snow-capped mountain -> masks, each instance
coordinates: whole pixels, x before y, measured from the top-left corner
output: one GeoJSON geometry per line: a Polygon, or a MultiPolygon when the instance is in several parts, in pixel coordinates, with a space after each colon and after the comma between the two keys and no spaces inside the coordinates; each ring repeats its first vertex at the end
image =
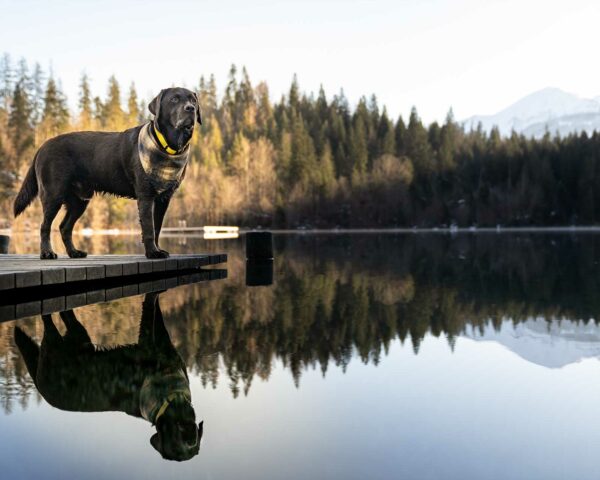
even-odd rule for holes
{"type": "Polygon", "coordinates": [[[553,135],[557,133],[563,136],[573,133],[585,131],[591,134],[595,130],[600,131],[600,96],[590,99],[581,98],[575,95],[556,88],[546,88],[526,96],[512,105],[494,115],[480,115],[471,117],[465,120],[464,124],[467,130],[476,128],[480,122],[484,130],[489,131],[496,125],[502,135],[509,135],[513,130],[526,136],[540,138],[547,131],[553,135]]]}
{"type": "Polygon", "coordinates": [[[600,327],[592,321],[586,324],[573,322],[568,320],[556,321],[558,320],[548,321],[542,318],[532,318],[515,326],[511,321],[505,321],[498,332],[490,325],[484,328],[483,333],[470,327],[462,336],[478,341],[489,341],[496,342],[504,346],[527,361],[549,368],[559,368],[589,358],[600,358],[600,327]]]}

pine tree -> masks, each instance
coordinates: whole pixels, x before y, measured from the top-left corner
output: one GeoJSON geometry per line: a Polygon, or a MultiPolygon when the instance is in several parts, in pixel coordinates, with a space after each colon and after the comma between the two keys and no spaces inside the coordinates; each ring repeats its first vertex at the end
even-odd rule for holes
{"type": "Polygon", "coordinates": [[[320,186],[323,195],[328,196],[332,194],[335,184],[335,170],[333,160],[333,156],[330,144],[327,142],[319,159],[319,164],[320,186]]]}
{"type": "Polygon", "coordinates": [[[401,157],[406,155],[406,126],[401,116],[399,116],[395,128],[396,157],[401,157]]]}
{"type": "Polygon", "coordinates": [[[373,160],[381,155],[379,148],[379,142],[377,137],[377,133],[380,119],[380,113],[377,98],[375,94],[372,94],[369,100],[365,122],[368,146],[369,157],[369,161],[368,165],[370,170],[373,160]]]}
{"type": "Polygon", "coordinates": [[[238,118],[236,110],[236,99],[238,90],[237,75],[237,67],[232,63],[229,73],[229,78],[222,101],[222,107],[221,120],[222,132],[226,143],[231,144],[234,140],[235,134],[239,131],[238,126],[238,118]]]}
{"type": "Polygon", "coordinates": [[[316,114],[318,118],[322,120],[328,117],[328,113],[329,108],[325,92],[322,83],[320,86],[318,95],[316,103],[316,114]]]}
{"type": "Polygon", "coordinates": [[[349,150],[352,163],[352,176],[359,178],[366,173],[369,158],[368,157],[367,130],[365,123],[364,116],[359,113],[356,113],[350,135],[350,150],[349,150]]]}
{"type": "Polygon", "coordinates": [[[207,115],[212,115],[216,113],[217,108],[218,104],[217,89],[216,80],[214,74],[211,74],[208,85],[206,100],[206,106],[203,102],[201,105],[202,110],[207,109],[207,115]]]}
{"type": "Polygon", "coordinates": [[[209,168],[216,168],[221,166],[222,160],[223,140],[219,124],[215,116],[210,116],[208,122],[204,122],[206,126],[203,129],[203,134],[201,138],[200,153],[200,159],[203,165],[209,168]]]}
{"type": "Polygon", "coordinates": [[[298,81],[296,73],[294,74],[291,86],[288,95],[288,106],[297,112],[299,111],[300,96],[298,81]]]}
{"type": "Polygon", "coordinates": [[[104,105],[104,120],[103,124],[105,124],[107,129],[115,131],[123,130],[126,126],[125,114],[122,108],[121,103],[120,87],[114,75],[109,78],[108,97],[104,105]]]}
{"type": "Polygon", "coordinates": [[[130,128],[139,124],[142,122],[142,116],[140,111],[139,106],[138,96],[135,88],[135,84],[132,82],[130,86],[128,98],[127,127],[130,128]]]}
{"type": "Polygon", "coordinates": [[[388,117],[386,108],[384,106],[382,114],[379,120],[379,124],[377,130],[378,152],[379,155],[383,155],[387,154],[394,155],[396,154],[396,144],[394,127],[391,121],[388,117]]]}
{"type": "Polygon", "coordinates": [[[428,139],[428,133],[418,116],[416,108],[412,108],[408,128],[406,134],[406,153],[413,163],[416,171],[417,175],[428,175],[433,172],[434,166],[431,149],[428,139]]]}
{"type": "Polygon", "coordinates": [[[256,138],[256,122],[257,106],[253,88],[247,71],[245,67],[242,68],[242,79],[240,83],[237,108],[239,117],[241,121],[242,130],[248,138],[252,139],[256,138]]]}
{"type": "Polygon", "coordinates": [[[457,167],[456,166],[455,156],[459,140],[458,136],[459,132],[459,126],[455,123],[452,109],[451,108],[446,117],[446,121],[441,130],[441,136],[439,152],[438,156],[441,170],[445,172],[452,170],[457,167]]]}
{"type": "Polygon", "coordinates": [[[95,124],[102,128],[106,128],[105,106],[99,96],[95,96],[93,100],[93,117],[95,124]]]}
{"type": "Polygon", "coordinates": [[[8,112],[11,102],[13,91],[14,72],[13,72],[10,55],[6,53],[4,53],[0,61],[0,108],[4,109],[4,111],[8,112]]]}
{"type": "Polygon", "coordinates": [[[328,108],[328,130],[327,135],[333,154],[336,177],[343,176],[347,176],[351,173],[352,168],[347,150],[347,134],[346,125],[343,117],[340,113],[337,96],[336,95],[328,108]]]}
{"type": "Polygon", "coordinates": [[[23,158],[26,150],[34,145],[34,130],[31,121],[31,116],[32,108],[24,88],[21,82],[16,83],[12,96],[12,102],[8,122],[8,129],[11,137],[13,150],[15,154],[12,167],[15,171],[19,171],[21,164],[25,159],[23,158]]]}
{"type": "Polygon", "coordinates": [[[27,62],[25,58],[21,58],[18,63],[16,75],[17,80],[16,81],[21,84],[22,90],[27,94],[30,105],[32,105],[32,84],[28,66],[27,62]]]}
{"type": "Polygon", "coordinates": [[[69,114],[66,100],[59,87],[52,76],[48,80],[44,97],[44,107],[42,115],[42,130],[46,138],[55,136],[65,130],[69,123],[69,114]]]}
{"type": "Polygon", "coordinates": [[[313,141],[306,129],[301,115],[297,114],[293,120],[292,134],[291,157],[289,171],[290,179],[295,183],[299,183],[307,187],[311,185],[316,171],[316,154],[313,141]]]}
{"type": "Polygon", "coordinates": [[[79,103],[78,101],[79,109],[79,127],[83,130],[89,130],[93,128],[93,115],[91,91],[89,83],[89,79],[86,73],[83,73],[81,79],[80,84],[79,103]]]}
{"type": "Polygon", "coordinates": [[[41,122],[44,102],[44,74],[39,63],[35,63],[34,70],[31,79],[31,92],[32,114],[32,121],[34,125],[36,125],[41,122]]]}

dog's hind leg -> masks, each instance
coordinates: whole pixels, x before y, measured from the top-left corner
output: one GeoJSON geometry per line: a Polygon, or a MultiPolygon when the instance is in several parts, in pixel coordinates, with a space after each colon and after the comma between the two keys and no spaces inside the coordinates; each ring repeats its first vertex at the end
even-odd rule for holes
{"type": "Polygon", "coordinates": [[[86,329],[78,320],[72,310],[60,312],[60,316],[67,329],[67,331],[63,338],[68,343],[74,346],[77,345],[91,345],[92,342],[86,329]]]}
{"type": "Polygon", "coordinates": [[[55,325],[50,314],[46,314],[42,316],[44,327],[44,331],[43,335],[42,344],[53,344],[62,343],[62,337],[55,325]]]}
{"type": "Polygon", "coordinates": [[[66,207],[66,213],[60,225],[60,230],[61,236],[69,257],[74,258],[83,258],[87,256],[87,252],[76,249],[72,241],[72,234],[73,228],[77,220],[82,216],[86,209],[89,202],[89,200],[84,200],[72,195],[68,197],[65,203],[66,207]]]}
{"type": "Polygon", "coordinates": [[[57,259],[57,254],[53,251],[50,238],[52,223],[62,205],[62,201],[58,197],[42,194],[41,196],[43,211],[43,221],[40,228],[40,259],[57,259]]]}
{"type": "Polygon", "coordinates": [[[23,357],[27,369],[33,381],[37,384],[37,373],[40,350],[40,348],[37,343],[22,330],[18,327],[15,327],[14,332],[14,339],[17,346],[23,357]]]}

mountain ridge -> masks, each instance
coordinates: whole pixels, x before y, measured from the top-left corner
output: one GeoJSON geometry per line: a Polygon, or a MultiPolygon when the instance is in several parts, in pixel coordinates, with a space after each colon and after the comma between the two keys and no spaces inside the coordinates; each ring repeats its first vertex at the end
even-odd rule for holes
{"type": "Polygon", "coordinates": [[[468,118],[462,122],[466,129],[476,129],[480,123],[483,130],[489,132],[493,127],[497,127],[503,136],[508,136],[514,131],[529,137],[540,138],[548,132],[553,135],[565,136],[574,133],[600,131],[600,96],[592,98],[583,98],[555,87],[547,87],[531,93],[522,98],[495,114],[489,115],[476,115],[468,118]]]}

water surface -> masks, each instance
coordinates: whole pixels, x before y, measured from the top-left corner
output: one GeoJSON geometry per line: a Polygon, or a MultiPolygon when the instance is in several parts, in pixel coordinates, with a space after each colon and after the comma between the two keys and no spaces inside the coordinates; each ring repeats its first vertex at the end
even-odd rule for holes
{"type": "MultiPolygon", "coordinates": [[[[34,317],[0,324],[0,466],[2,478],[304,478],[593,479],[600,475],[597,453],[600,442],[600,327],[600,242],[595,234],[510,234],[468,235],[277,235],[273,285],[248,287],[241,240],[212,243],[197,239],[169,238],[171,252],[218,250],[229,253],[228,278],[81,308],[51,319],[34,317]],[[139,414],[154,403],[161,406],[172,391],[180,396],[165,410],[179,430],[166,432],[158,443],[156,426],[139,414]],[[199,450],[195,447],[200,421],[203,425],[199,450]],[[85,335],[99,348],[91,351],[85,335]]],[[[139,251],[140,246],[131,238],[88,239],[93,253],[139,251]]]]}

